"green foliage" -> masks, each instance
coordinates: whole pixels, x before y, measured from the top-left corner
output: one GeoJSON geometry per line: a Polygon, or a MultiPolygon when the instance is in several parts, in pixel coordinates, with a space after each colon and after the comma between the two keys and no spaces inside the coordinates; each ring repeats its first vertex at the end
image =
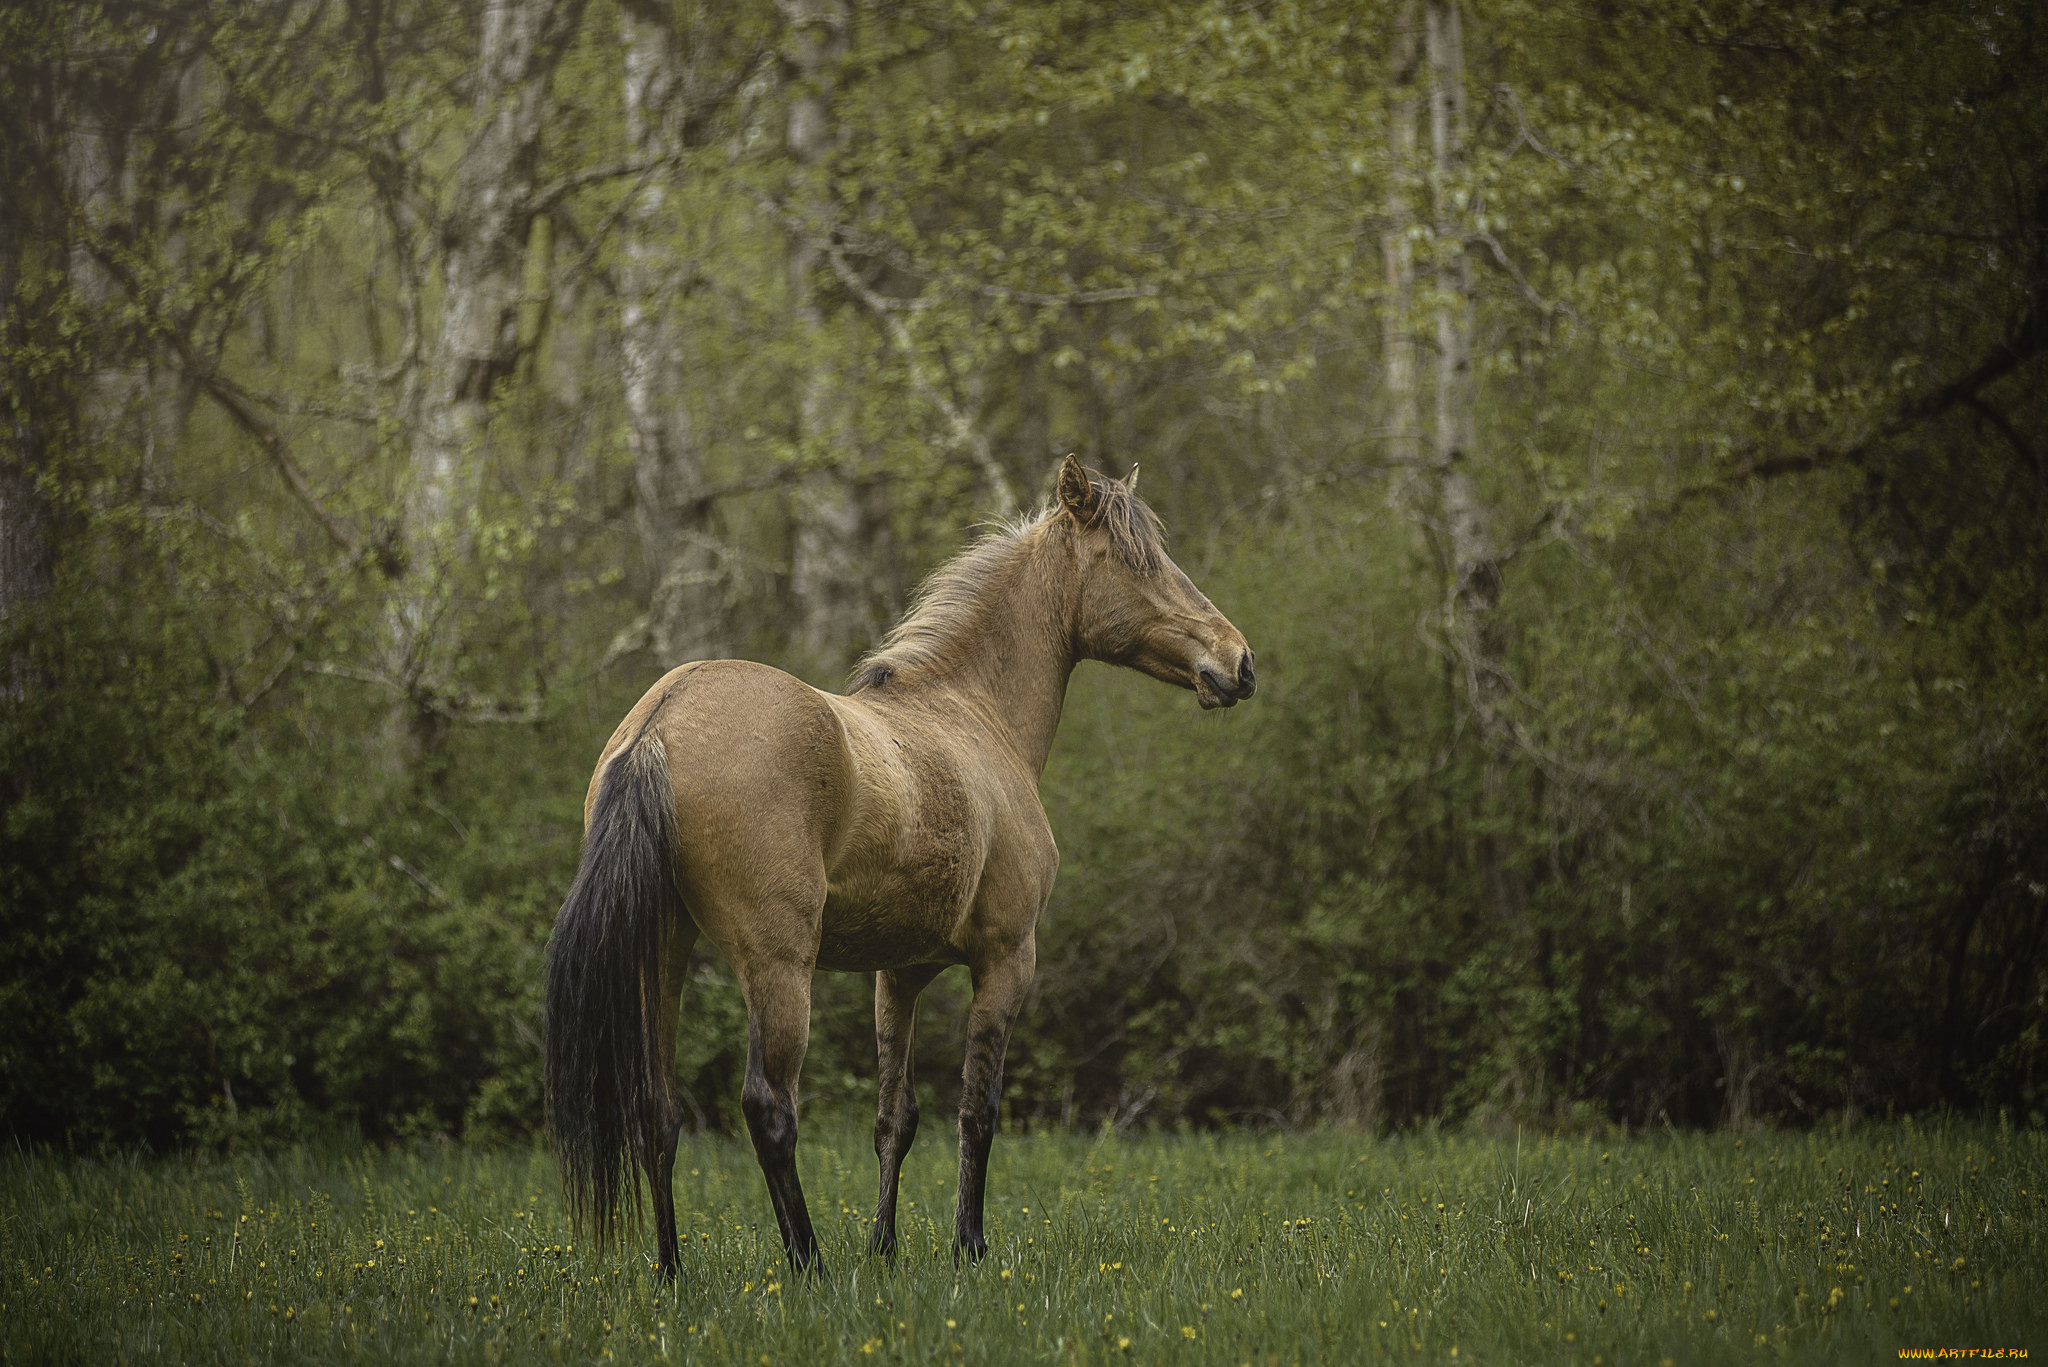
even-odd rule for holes
{"type": "MultiPolygon", "coordinates": [[[[1773,509],[1715,559],[1728,576],[1771,583],[1781,607],[1764,616],[1726,579],[1653,570],[1698,561],[1683,544],[1632,546],[1620,562],[1549,552],[1523,568],[1537,614],[1517,615],[1512,669],[1530,695],[1530,759],[1490,803],[1481,756],[1460,746],[1457,695],[1425,633],[1431,608],[1396,549],[1412,538],[1382,510],[1272,517],[1207,585],[1261,647],[1260,704],[1202,720],[1140,681],[1082,671],[1045,786],[1067,858],[1044,930],[1039,1001],[1013,1050],[1013,1107],[1035,1116],[1408,1124],[1431,1117],[1749,1124],[1938,1104],[2042,1111],[2038,1011],[2019,984],[2036,982],[2040,868],[2048,837],[2037,796],[2039,682],[1986,705],[1966,692],[1900,679],[1877,595],[1813,558],[1796,532],[1802,509],[1773,509]],[[1478,851],[1489,835],[1506,843],[1516,914],[1501,920],[1478,851]]],[[[1651,540],[1690,540],[1692,528],[1668,527],[1651,540]]]]}
{"type": "Polygon", "coordinates": [[[2048,1161],[2039,1132],[1951,1126],[1867,1129],[1851,1137],[1407,1138],[1379,1142],[1328,1134],[1127,1140],[1076,1135],[1002,1139],[990,1176],[990,1256],[956,1268],[948,1255],[951,1153],[939,1138],[920,1142],[905,1169],[902,1251],[886,1266],[865,1254],[872,1161],[861,1133],[833,1128],[807,1137],[804,1160],[828,1272],[817,1279],[788,1276],[749,1149],[727,1140],[687,1140],[678,1156],[679,1282],[657,1289],[641,1251],[600,1258],[566,1226],[545,1154],[426,1146],[375,1156],[326,1147],[240,1161],[98,1162],[11,1155],[0,1177],[0,1353],[45,1363],[159,1356],[180,1361],[557,1361],[1020,1361],[1450,1361],[1752,1362],[1763,1352],[1797,1361],[1877,1361],[1905,1348],[1963,1344],[2038,1351],[2048,1333],[2037,1291],[2048,1268],[2042,1218],[2048,1161]]]}
{"type": "MultiPolygon", "coordinates": [[[[476,852],[497,885],[467,888],[436,859],[451,843],[408,814],[377,810],[373,794],[324,781],[343,761],[332,742],[306,735],[282,754],[254,742],[219,711],[193,699],[197,664],[180,632],[113,639],[97,624],[71,620],[48,625],[25,651],[45,687],[5,712],[0,747],[10,778],[0,865],[4,927],[5,1109],[18,1135],[85,1144],[299,1138],[341,1121],[378,1135],[530,1127],[538,1095],[536,966],[549,915],[515,876],[515,841],[500,837],[476,852]],[[421,865],[447,876],[459,891],[444,889],[421,865]]],[[[571,830],[524,852],[530,868],[573,857],[571,830]]]]}
{"type": "MultiPolygon", "coordinates": [[[[9,377],[0,462],[46,500],[58,591],[7,622],[0,682],[0,1112],[10,1133],[89,1144],[284,1140],[343,1123],[373,1135],[524,1135],[537,1123],[535,960],[576,858],[580,794],[609,728],[664,667],[638,628],[679,567],[700,580],[726,649],[837,682],[801,639],[796,563],[818,482],[860,492],[859,593],[890,609],[1009,490],[1028,503],[1069,449],[1105,469],[1138,462],[1180,559],[1260,652],[1260,698],[1213,717],[1144,679],[1081,669],[1043,791],[1064,856],[1033,999],[1009,1055],[1011,1116],[1031,1125],[1802,1123],[1949,1106],[2048,1122],[2048,562],[2045,31],[2028,5],[1463,4],[1470,145],[1454,168],[1394,147],[1401,5],[854,4],[830,90],[832,152],[800,165],[785,134],[802,83],[776,6],[633,5],[672,26],[679,64],[674,155],[644,166],[621,97],[626,15],[589,5],[545,88],[547,133],[519,175],[555,189],[505,245],[519,289],[515,345],[485,366],[442,567],[405,563],[425,353],[448,298],[445,227],[471,133],[481,10],[314,3],[285,21],[171,0],[146,14],[116,6],[0,7],[0,372],[9,377]],[[1389,435],[1388,335],[1431,330],[1470,266],[1476,442],[1461,458],[1501,543],[1489,631],[1501,701],[1482,716],[1450,620],[1461,584],[1428,462],[1389,435]],[[628,311],[669,319],[693,484],[641,466],[620,351],[628,311]],[[666,518],[704,559],[671,565],[648,524],[666,518]],[[1387,272],[1397,229],[1419,269],[1408,303],[1387,272]],[[424,603],[419,655],[391,659],[395,623],[424,603]]],[[[738,988],[708,946],[693,971],[678,1065],[694,1119],[731,1127],[744,1035],[738,988]]],[[[864,980],[820,980],[804,1085],[813,1108],[866,1105],[874,1055],[864,980]]],[[[940,1114],[953,1097],[965,981],[949,974],[926,1000],[917,1081],[940,1114]]]]}

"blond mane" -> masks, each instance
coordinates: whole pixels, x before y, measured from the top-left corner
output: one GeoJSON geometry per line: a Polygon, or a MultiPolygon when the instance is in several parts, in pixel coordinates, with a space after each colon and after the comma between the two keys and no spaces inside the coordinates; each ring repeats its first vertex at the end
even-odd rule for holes
{"type": "MultiPolygon", "coordinates": [[[[944,661],[961,639],[981,625],[993,587],[1017,560],[1032,553],[1063,517],[1069,526],[1079,525],[1056,500],[1035,513],[989,525],[988,530],[953,559],[931,573],[920,586],[908,611],[880,644],[861,659],[848,680],[848,694],[884,683],[902,672],[944,661]]],[[[1103,528],[1120,560],[1138,574],[1151,575],[1166,559],[1162,529],[1154,512],[1123,483],[1088,472],[1100,501],[1087,526],[1103,528]]]]}

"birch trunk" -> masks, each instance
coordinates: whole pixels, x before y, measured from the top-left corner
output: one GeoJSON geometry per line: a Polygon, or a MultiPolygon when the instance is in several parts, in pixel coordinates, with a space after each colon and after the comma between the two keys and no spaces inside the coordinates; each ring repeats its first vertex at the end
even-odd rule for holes
{"type": "MultiPolygon", "coordinates": [[[[1477,642],[1486,636],[1486,620],[1499,595],[1499,569],[1491,513],[1479,497],[1470,470],[1475,438],[1472,356],[1473,308],[1471,261],[1463,246],[1461,194],[1465,159],[1466,125],[1463,52],[1459,9],[1455,0],[1428,0],[1427,19],[1434,224],[1437,249],[1435,324],[1435,415],[1432,460],[1453,561],[1452,610],[1461,627],[1459,638],[1477,642]]],[[[1498,670],[1480,668],[1477,659],[1467,664],[1475,673],[1473,700],[1486,715],[1497,698],[1498,670]]]]}
{"type": "MultiPolygon", "coordinates": [[[[1398,513],[1414,515],[1419,471],[1426,464],[1420,395],[1424,356],[1417,332],[1416,266],[1417,195],[1425,186],[1418,157],[1422,56],[1420,0],[1407,0],[1395,18],[1390,56],[1387,110],[1387,184],[1382,251],[1386,292],[1382,317],[1382,418],[1390,467],[1389,501],[1398,513]]],[[[1351,1046],[1336,1067],[1331,1112],[1337,1120],[1367,1131],[1375,1127],[1383,1105],[1385,1080],[1380,1029],[1375,1025],[1368,1030],[1354,1027],[1351,1046]]]]}
{"type": "Polygon", "coordinates": [[[409,484],[398,529],[404,564],[392,603],[386,673],[401,695],[392,719],[393,761],[404,768],[435,742],[446,722],[449,668],[460,649],[459,628],[454,619],[454,576],[468,555],[480,464],[493,394],[517,363],[521,267],[535,205],[537,169],[551,78],[581,19],[585,0],[491,0],[484,9],[475,80],[474,126],[455,171],[448,207],[436,227],[442,290],[439,324],[424,342],[416,417],[409,452],[409,484]]]}
{"type": "Polygon", "coordinates": [[[62,132],[59,171],[71,216],[68,234],[67,283],[75,300],[100,321],[104,336],[123,339],[100,356],[79,390],[79,436],[132,474],[145,503],[165,500],[175,485],[174,460],[200,391],[179,351],[211,348],[172,289],[170,297],[131,301],[130,288],[105,266],[102,254],[116,242],[131,253],[139,248],[156,258],[141,280],[186,280],[187,240],[183,215],[189,211],[174,167],[191,129],[217,113],[218,93],[209,80],[203,40],[190,32],[168,41],[159,56],[137,58],[126,69],[85,65],[58,100],[62,132]],[[174,344],[149,329],[137,329],[122,315],[138,302],[163,321],[185,317],[186,335],[174,344]]]}
{"type": "MultiPolygon", "coordinates": [[[[153,456],[167,454],[183,424],[181,408],[156,402],[158,393],[181,393],[189,410],[190,385],[162,383],[146,348],[130,340],[135,328],[122,317],[126,292],[101,255],[115,242],[152,243],[158,225],[141,223],[134,150],[177,124],[181,78],[197,67],[185,48],[168,46],[142,79],[83,61],[64,73],[45,71],[32,107],[10,109],[4,136],[13,143],[0,187],[0,357],[8,362],[0,384],[0,629],[47,600],[54,588],[56,520],[42,486],[53,409],[70,418],[76,444],[109,470],[124,470],[135,457],[145,491],[152,485],[153,456]],[[51,265],[60,265],[71,308],[81,319],[87,359],[74,373],[40,379],[12,364],[27,341],[19,291],[25,270],[38,277],[51,265]],[[48,153],[55,195],[30,166],[39,150],[48,153]],[[54,244],[61,255],[36,260],[38,242],[54,244]],[[171,419],[168,432],[157,432],[164,415],[171,419]],[[40,129],[55,132],[44,148],[40,129]]],[[[0,663],[0,697],[18,697],[34,684],[18,661],[0,663]]],[[[89,47],[80,18],[74,45],[89,47]]],[[[175,257],[176,240],[163,244],[175,257]]]]}
{"type": "Polygon", "coordinates": [[[131,84],[98,71],[82,74],[59,103],[62,132],[58,164],[67,212],[66,283],[73,302],[101,334],[100,350],[78,385],[76,418],[80,446],[97,452],[115,469],[134,456],[144,491],[161,480],[160,456],[167,458],[173,437],[157,441],[159,383],[147,356],[111,340],[128,332],[115,321],[125,291],[99,254],[115,241],[151,236],[156,225],[135,223],[137,168],[131,161],[137,140],[146,136],[146,122],[162,115],[155,101],[131,84]]]}
{"type": "Polygon", "coordinates": [[[1420,111],[1420,18],[1417,0],[1409,0],[1396,20],[1390,73],[1391,94],[1388,103],[1388,187],[1386,199],[1387,226],[1382,238],[1384,272],[1387,292],[1383,322],[1383,406],[1389,456],[1398,464],[1391,484],[1397,504],[1404,502],[1413,482],[1412,471],[1423,455],[1419,388],[1422,358],[1415,330],[1415,191],[1419,184],[1417,123],[1420,111]]]}
{"type": "MultiPolygon", "coordinates": [[[[846,670],[856,650],[879,636],[883,624],[874,585],[889,521],[882,487],[857,480],[853,467],[853,435],[843,378],[833,360],[833,343],[816,290],[825,255],[809,233],[792,234],[788,263],[795,321],[813,360],[800,399],[801,439],[807,454],[822,461],[795,489],[791,568],[797,651],[808,668],[824,676],[846,670]]],[[[813,227],[829,221],[829,199],[819,180],[841,136],[831,108],[836,69],[849,48],[849,17],[843,0],[777,0],[789,34],[783,50],[784,76],[795,89],[789,105],[787,140],[804,196],[803,217],[813,227]]]]}
{"type": "Polygon", "coordinates": [[[675,311],[680,263],[666,241],[675,219],[673,165],[684,144],[688,81],[686,61],[666,4],[629,0],[620,12],[624,45],[624,108],[628,143],[634,161],[669,163],[644,178],[631,197],[621,224],[623,264],[620,269],[622,378],[635,477],[637,530],[653,582],[648,610],[613,646],[611,654],[645,646],[662,668],[726,653],[728,601],[718,544],[709,533],[705,473],[685,394],[685,342],[675,311]]]}
{"type": "MultiPolygon", "coordinates": [[[[1501,810],[1513,739],[1503,708],[1507,682],[1500,631],[1494,613],[1501,589],[1501,566],[1492,513],[1471,475],[1476,446],[1472,355],[1474,308],[1471,262],[1463,242],[1467,128],[1461,19],[1458,0],[1427,0],[1425,38],[1430,90],[1431,187],[1436,251],[1435,330],[1435,407],[1431,451],[1438,514],[1450,561],[1443,611],[1444,626],[1485,749],[1483,781],[1487,811],[1501,810]]],[[[1478,854],[1497,918],[1514,916],[1517,898],[1507,871],[1503,838],[1490,832],[1478,838],[1478,854]]]]}

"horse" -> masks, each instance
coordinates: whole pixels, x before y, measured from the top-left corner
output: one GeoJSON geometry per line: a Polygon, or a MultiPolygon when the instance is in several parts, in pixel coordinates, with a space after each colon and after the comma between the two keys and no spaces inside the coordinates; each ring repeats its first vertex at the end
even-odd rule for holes
{"type": "Polygon", "coordinates": [[[799,1072],[806,1052],[812,977],[818,969],[874,973],[878,1079],[879,1194],[869,1240],[871,1256],[895,1253],[897,1178],[920,1121],[911,1080],[912,1038],[920,993],[946,967],[966,964],[973,980],[960,1108],[954,1258],[984,1256],[983,1200],[1009,1035],[1035,971],[1035,936],[1060,860],[1037,790],[1075,664],[1086,658],[1129,667],[1194,692],[1202,708],[1231,707],[1255,692],[1254,656],[1244,637],[1167,556],[1157,518],[1135,492],[1136,475],[1113,480],[1066,458],[1052,500],[1038,515],[991,530],[926,580],[904,618],[856,668],[846,695],[827,694],[767,665],[730,660],[690,662],[662,676],[626,715],[604,747],[586,794],[584,852],[546,950],[545,1120],[574,1224],[606,1246],[639,1221],[641,1178],[652,1188],[659,1279],[672,1279],[678,1266],[672,1171],[682,1120],[673,1071],[684,972],[700,933],[721,951],[741,985],[749,1023],[742,1107],[789,1263],[800,1273],[824,1268],[795,1165],[799,1072]]]}

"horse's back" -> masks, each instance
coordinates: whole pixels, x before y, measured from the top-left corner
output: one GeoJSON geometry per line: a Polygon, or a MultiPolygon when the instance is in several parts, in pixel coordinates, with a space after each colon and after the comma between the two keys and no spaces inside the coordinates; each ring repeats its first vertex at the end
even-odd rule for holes
{"type": "Polygon", "coordinates": [[[592,800],[613,757],[651,735],[665,750],[680,839],[677,870],[686,898],[700,916],[724,901],[817,906],[822,901],[825,862],[845,817],[854,778],[841,727],[824,695],[784,671],[748,661],[724,660],[687,663],[657,681],[620,723],[591,782],[592,800]]]}

